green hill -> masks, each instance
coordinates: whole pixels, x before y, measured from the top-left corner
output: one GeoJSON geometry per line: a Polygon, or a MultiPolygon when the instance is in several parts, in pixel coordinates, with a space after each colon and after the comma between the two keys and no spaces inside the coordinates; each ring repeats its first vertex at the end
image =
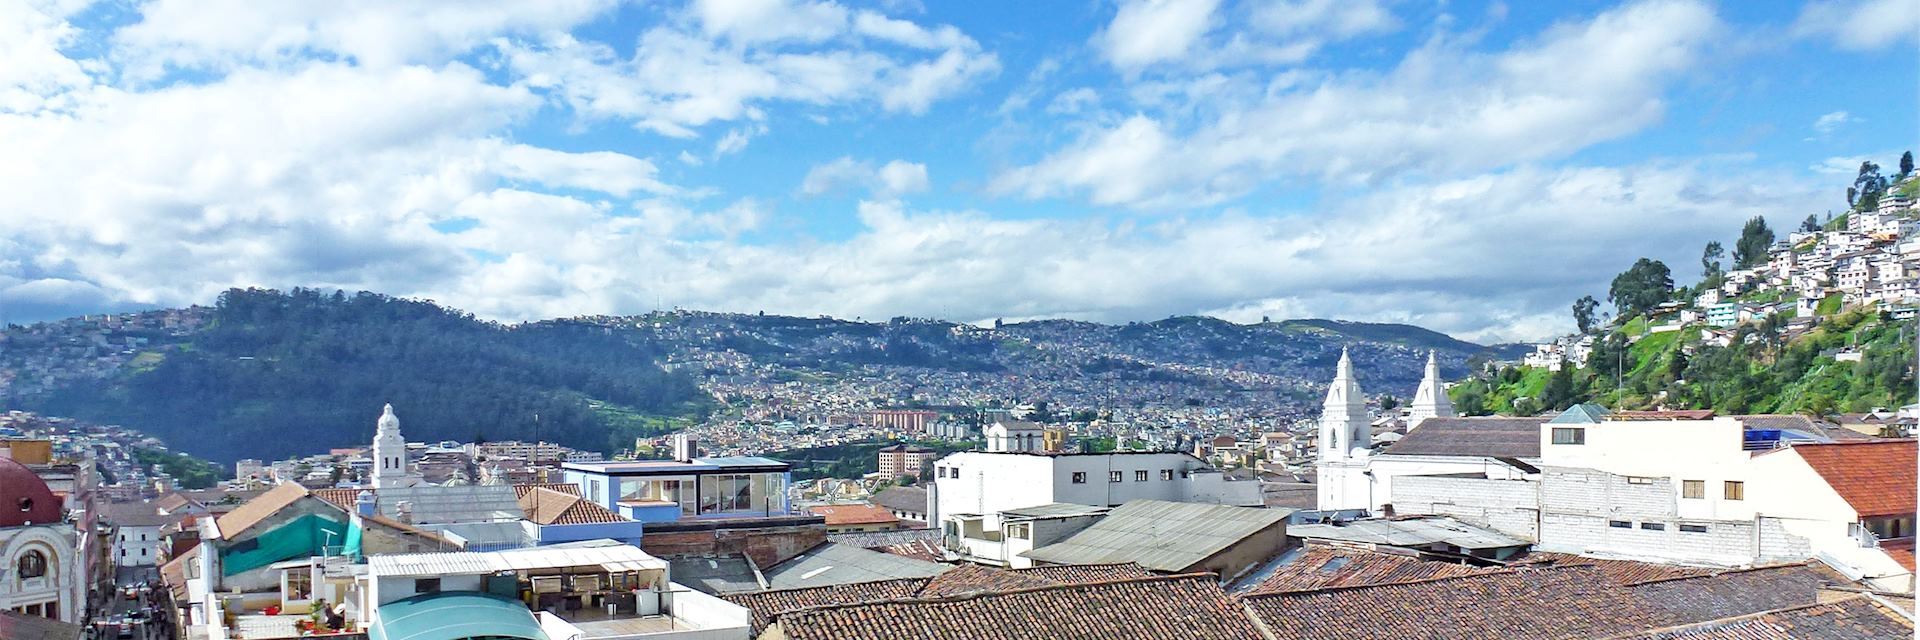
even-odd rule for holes
{"type": "Polygon", "coordinates": [[[1905,405],[1915,400],[1913,324],[1861,309],[1821,316],[1811,327],[1791,331],[1784,316],[1736,327],[1729,346],[1704,343],[1697,328],[1647,335],[1629,344],[1629,331],[1617,330],[1599,339],[1587,366],[1555,372],[1525,366],[1480,373],[1451,389],[1450,394],[1460,411],[1471,414],[1531,414],[1589,401],[1620,409],[1644,409],[1656,407],[1712,409],[1723,414],[1760,413],[1811,413],[1823,415],[1905,405]],[[1858,360],[1839,361],[1840,354],[1858,354],[1858,360]]]}
{"type": "Polygon", "coordinates": [[[664,432],[679,418],[700,415],[707,401],[690,377],[666,372],[656,365],[657,349],[629,335],[582,323],[553,321],[508,327],[430,303],[367,293],[351,295],[298,288],[291,292],[234,289],[221,296],[208,327],[175,343],[158,345],[109,379],[69,386],[42,398],[28,399],[29,408],[45,413],[133,427],[162,438],[175,449],[225,463],[243,457],[270,459],[368,443],[383,403],[393,402],[411,441],[539,438],[589,450],[610,451],[630,445],[634,436],[664,432]]]}

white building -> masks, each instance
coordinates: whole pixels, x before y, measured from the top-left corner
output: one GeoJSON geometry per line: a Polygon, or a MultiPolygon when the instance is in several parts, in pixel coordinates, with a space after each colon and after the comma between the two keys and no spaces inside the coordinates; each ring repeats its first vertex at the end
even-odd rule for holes
{"type": "Polygon", "coordinates": [[[1014,420],[996,420],[983,430],[987,452],[1041,452],[1045,449],[1044,427],[1034,422],[1014,420]]]}
{"type": "Polygon", "coordinates": [[[157,558],[159,549],[160,531],[171,519],[159,513],[153,503],[141,502],[111,504],[103,515],[105,520],[115,528],[111,553],[117,566],[125,568],[157,568],[157,558]]]}
{"type": "Polygon", "coordinates": [[[1318,502],[1321,510],[1368,508],[1366,469],[1371,452],[1370,418],[1365,403],[1365,398],[1352,373],[1352,362],[1344,348],[1336,367],[1336,375],[1328,390],[1319,424],[1317,472],[1318,502]]]}
{"type": "Polygon", "coordinates": [[[419,478],[409,472],[407,445],[400,431],[400,424],[391,404],[386,404],[376,424],[377,428],[372,450],[375,467],[370,485],[375,489],[384,488],[410,487],[420,483],[419,478]]]}

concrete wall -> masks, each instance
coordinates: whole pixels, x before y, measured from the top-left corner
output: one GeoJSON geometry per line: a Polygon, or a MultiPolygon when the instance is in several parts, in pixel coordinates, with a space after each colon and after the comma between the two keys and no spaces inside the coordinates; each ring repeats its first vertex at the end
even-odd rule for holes
{"type": "Polygon", "coordinates": [[[1526,480],[1497,480],[1440,476],[1404,476],[1396,479],[1392,485],[1391,504],[1396,515],[1439,515],[1455,517],[1461,521],[1487,527],[1512,537],[1532,541],[1539,539],[1539,482],[1526,480]]]}
{"type": "Polygon", "coordinates": [[[1198,563],[1183,570],[1183,572],[1208,571],[1225,578],[1237,576],[1251,567],[1277,555],[1287,547],[1285,521],[1280,521],[1247,537],[1198,563]]]}
{"type": "Polygon", "coordinates": [[[1680,496],[1682,480],[1704,481],[1704,498],[1679,500],[1673,507],[1677,517],[1702,519],[1749,520],[1756,514],[1751,500],[1724,500],[1724,481],[1751,481],[1751,454],[1742,449],[1743,426],[1737,419],[1721,417],[1708,420],[1604,420],[1597,424],[1541,425],[1542,466],[1594,469],[1625,476],[1665,478],[1672,496],[1680,496]],[[1552,445],[1551,430],[1555,427],[1585,427],[1585,443],[1580,445],[1552,445]]]}
{"type": "Polygon", "coordinates": [[[1346,477],[1344,488],[1337,489],[1331,485],[1323,487],[1319,510],[1366,509],[1379,514],[1393,501],[1394,484],[1403,478],[1411,476],[1433,476],[1447,474],[1480,474],[1492,479],[1507,480],[1526,478],[1525,473],[1485,456],[1384,455],[1365,458],[1353,463],[1364,467],[1344,469],[1332,464],[1321,470],[1321,482],[1326,482],[1327,473],[1346,477]],[[1368,477],[1361,471],[1370,472],[1368,477]]]}
{"type": "Polygon", "coordinates": [[[111,553],[117,566],[126,567],[145,567],[156,566],[160,539],[158,526],[123,526],[118,528],[111,553]]]}
{"type": "Polygon", "coordinates": [[[378,579],[378,604],[384,604],[416,595],[416,579],[437,577],[441,580],[440,591],[445,592],[466,591],[475,592],[484,591],[484,576],[474,575],[449,575],[447,576],[401,576],[391,577],[383,576],[378,579]]]}
{"type": "Polygon", "coordinates": [[[934,495],[938,517],[969,513],[989,516],[988,527],[998,528],[998,512],[1058,502],[1099,506],[1116,506],[1132,500],[1147,499],[1254,506],[1262,503],[1257,482],[1230,482],[1195,458],[1181,453],[1152,453],[1051,456],[967,452],[950,455],[936,462],[934,495]],[[1113,471],[1121,473],[1119,482],[1111,481],[1113,471]],[[1081,474],[1082,482],[1074,482],[1075,473],[1081,474]]]}

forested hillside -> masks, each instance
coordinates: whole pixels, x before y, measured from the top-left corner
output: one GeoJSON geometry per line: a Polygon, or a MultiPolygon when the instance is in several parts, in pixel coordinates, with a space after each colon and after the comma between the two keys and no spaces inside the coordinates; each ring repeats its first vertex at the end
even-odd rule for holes
{"type": "Polygon", "coordinates": [[[634,435],[662,431],[669,418],[698,415],[706,400],[691,377],[667,373],[654,363],[659,353],[633,336],[580,323],[553,321],[508,327],[426,302],[366,293],[350,295],[298,288],[290,293],[238,289],[222,294],[207,327],[176,344],[159,345],[117,377],[67,387],[35,403],[41,412],[139,428],[159,437],[177,449],[227,463],[239,457],[276,458],[368,443],[383,403],[393,403],[411,440],[539,438],[603,452],[630,446],[634,435]]]}

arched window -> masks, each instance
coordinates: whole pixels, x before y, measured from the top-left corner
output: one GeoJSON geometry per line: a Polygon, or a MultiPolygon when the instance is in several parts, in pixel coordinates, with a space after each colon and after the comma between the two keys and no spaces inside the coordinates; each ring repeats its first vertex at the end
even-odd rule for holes
{"type": "Polygon", "coordinates": [[[47,572],[47,556],[40,551],[32,549],[18,559],[18,575],[21,579],[36,578],[45,576],[47,572]]]}

